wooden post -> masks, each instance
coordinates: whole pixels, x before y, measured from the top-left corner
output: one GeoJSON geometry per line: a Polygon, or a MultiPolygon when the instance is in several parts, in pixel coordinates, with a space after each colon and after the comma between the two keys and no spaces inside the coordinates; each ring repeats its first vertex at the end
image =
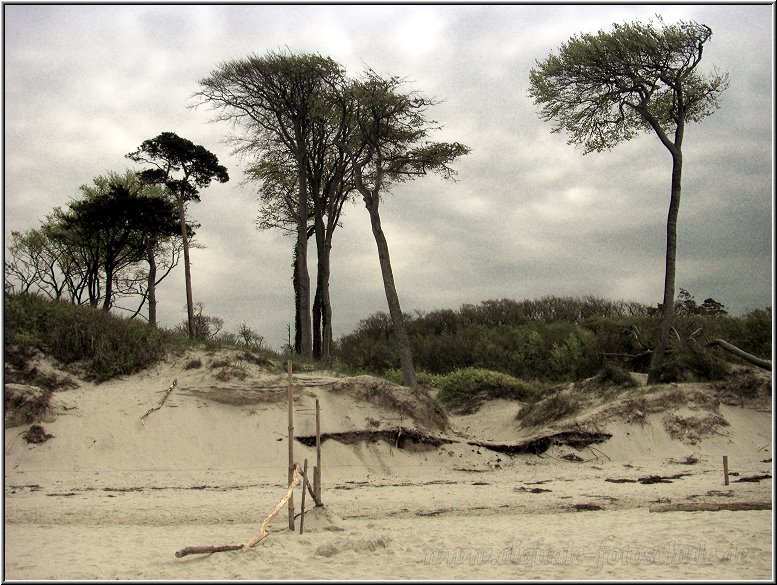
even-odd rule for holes
{"type": "MultiPolygon", "coordinates": [[[[294,424],[293,393],[292,362],[288,360],[288,376],[289,380],[288,391],[288,455],[289,459],[288,478],[288,483],[292,484],[294,469],[294,424]]],[[[289,529],[293,531],[295,527],[294,516],[294,510],[293,493],[288,502],[288,513],[289,529]]]]}
{"type": "Polygon", "coordinates": [[[723,458],[723,467],[724,481],[724,485],[729,485],[728,461],[728,456],[724,455],[723,458]]]}
{"type": "Polygon", "coordinates": [[[321,448],[320,425],[320,406],[319,399],[316,397],[316,465],[314,469],[314,491],[316,494],[316,505],[320,505],[322,504],[321,459],[321,448]]]}
{"type": "Polygon", "coordinates": [[[305,501],[306,497],[306,486],[307,478],[308,462],[307,457],[304,461],[303,472],[302,476],[303,476],[302,486],[301,507],[300,528],[299,532],[302,536],[304,528],[305,501]]]}

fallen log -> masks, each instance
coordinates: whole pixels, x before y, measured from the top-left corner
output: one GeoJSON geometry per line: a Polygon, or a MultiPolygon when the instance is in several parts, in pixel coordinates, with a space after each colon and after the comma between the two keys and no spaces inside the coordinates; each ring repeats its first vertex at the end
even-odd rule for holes
{"type": "Polygon", "coordinates": [[[707,503],[686,503],[664,504],[655,504],[650,506],[649,511],[653,513],[682,511],[686,512],[705,511],[721,511],[725,510],[734,511],[765,510],[771,510],[772,506],[771,502],[725,502],[715,503],[709,502],[707,503]]]}
{"type": "Polygon", "coordinates": [[[186,547],[176,552],[175,555],[178,559],[191,554],[204,554],[249,548],[254,546],[269,535],[267,528],[270,523],[285,505],[291,497],[295,488],[300,484],[302,477],[299,464],[294,463],[293,477],[285,495],[278,503],[273,511],[264,519],[256,536],[242,544],[228,545],[198,546],[186,547]]]}
{"type": "Polygon", "coordinates": [[[771,371],[772,369],[772,365],[770,361],[758,357],[746,352],[722,339],[713,339],[706,344],[707,347],[717,346],[758,367],[771,371]]]}
{"type": "Polygon", "coordinates": [[[244,547],[243,543],[238,545],[228,545],[206,546],[200,546],[186,547],[176,552],[175,556],[179,558],[192,554],[204,554],[242,549],[244,547]]]}

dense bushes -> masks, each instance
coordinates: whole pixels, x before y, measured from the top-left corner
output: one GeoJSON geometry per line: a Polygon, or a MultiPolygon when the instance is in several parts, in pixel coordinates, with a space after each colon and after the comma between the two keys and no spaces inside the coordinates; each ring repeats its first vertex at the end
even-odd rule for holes
{"type": "Polygon", "coordinates": [[[99,381],[134,372],[154,363],[163,355],[165,346],[171,342],[169,334],[142,323],[120,318],[101,310],[77,306],[63,302],[53,302],[31,294],[20,294],[5,296],[5,348],[22,346],[35,348],[45,352],[65,364],[82,362],[87,376],[99,381]]]}
{"type": "MultiPolygon", "coordinates": [[[[641,304],[593,298],[545,297],[535,301],[492,300],[476,305],[464,305],[457,311],[446,309],[406,317],[416,368],[431,374],[445,374],[465,368],[489,369],[519,378],[555,382],[578,380],[594,375],[608,362],[614,362],[632,371],[647,371],[653,346],[660,326],[660,316],[656,310],[641,304]]],[[[675,318],[673,337],[667,362],[665,380],[698,379],[718,379],[725,374],[727,367],[722,355],[704,348],[705,342],[715,338],[722,338],[750,353],[766,358],[771,354],[771,309],[758,309],[738,318],[727,316],[724,310],[716,313],[683,311],[675,318]]],[[[341,338],[336,346],[341,365],[380,374],[399,365],[390,319],[386,313],[376,313],[360,323],[354,332],[341,338]]]]}
{"type": "MultiPolygon", "coordinates": [[[[436,399],[457,413],[470,413],[476,411],[484,400],[502,398],[527,402],[537,398],[540,387],[537,383],[525,381],[499,372],[478,368],[467,367],[455,370],[446,374],[432,374],[422,371],[418,372],[417,379],[419,384],[439,389],[436,399]]],[[[401,383],[402,377],[400,370],[393,369],[384,373],[385,377],[397,383],[401,383]]]]}

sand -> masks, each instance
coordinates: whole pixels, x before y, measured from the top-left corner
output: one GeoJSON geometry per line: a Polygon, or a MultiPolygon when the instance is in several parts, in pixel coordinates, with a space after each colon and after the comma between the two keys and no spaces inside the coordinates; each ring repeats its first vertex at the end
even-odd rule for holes
{"type": "MultiPolygon", "coordinates": [[[[323,433],[340,433],[342,440],[327,439],[322,446],[324,508],[308,509],[304,535],[289,531],[285,508],[270,526],[271,535],[253,548],[177,558],[175,552],[187,546],[237,544],[250,540],[285,491],[287,479],[285,374],[267,371],[233,353],[176,356],[143,373],[97,385],[82,381],[79,388],[54,393],[53,410],[40,422],[54,438],[40,444],[28,444],[21,436],[28,426],[5,427],[4,579],[209,579],[772,579],[773,511],[650,512],[660,504],[772,502],[772,478],[749,482],[737,479],[772,474],[772,413],[764,404],[719,404],[706,411],[693,401],[646,414],[635,422],[607,407],[564,423],[611,433],[611,439],[579,449],[555,445],[542,454],[508,455],[469,443],[513,443],[547,429],[521,429],[513,419],[521,404],[502,400],[487,403],[475,414],[453,417],[444,429],[422,400],[391,392],[373,378],[345,379],[326,372],[295,372],[295,433],[302,436],[315,434],[314,399],[319,398],[323,433]],[[664,422],[667,416],[700,417],[713,411],[727,422],[700,440],[671,437],[664,422]],[[399,427],[448,441],[438,445],[405,442],[402,449],[379,433],[360,441],[355,432],[399,427]],[[730,484],[724,486],[721,456],[729,456],[730,484]],[[178,382],[160,408],[142,417],[161,401],[174,379],[178,382]],[[639,483],[648,476],[676,477],[660,483],[639,483]],[[201,359],[201,368],[184,368],[195,356],[201,359]],[[563,460],[574,453],[581,461],[563,460]]],[[[295,443],[295,460],[315,462],[315,448],[295,443]]],[[[666,390],[695,393],[699,388],[680,385],[666,390]]],[[[299,512],[300,491],[294,497],[299,512]]]]}

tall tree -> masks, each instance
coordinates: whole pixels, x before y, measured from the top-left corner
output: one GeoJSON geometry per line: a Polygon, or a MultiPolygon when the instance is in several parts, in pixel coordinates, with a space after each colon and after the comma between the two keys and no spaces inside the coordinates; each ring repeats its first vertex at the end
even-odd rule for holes
{"type": "Polygon", "coordinates": [[[717,109],[719,96],[728,87],[728,74],[715,71],[708,75],[699,71],[704,46],[712,36],[711,28],[695,22],[684,22],[662,27],[636,22],[614,26],[612,32],[575,36],[531,70],[529,95],[540,108],[540,117],[546,121],[554,121],[553,132],[567,131],[569,144],[582,145],[585,154],[605,150],[642,132],[654,132],[670,153],[672,160],[670,200],[666,231],[666,257],[661,329],[649,370],[649,383],[659,380],[673,317],[676,263],[677,223],[681,196],[682,148],[686,123],[703,120],[717,109]]]}
{"type": "Polygon", "coordinates": [[[396,77],[383,78],[371,70],[367,70],[362,79],[352,83],[343,91],[340,103],[342,124],[354,129],[348,139],[339,143],[352,166],[354,183],[368,210],[373,234],[376,243],[387,302],[399,351],[404,386],[415,387],[416,379],[411,350],[392,270],[387,240],[382,228],[379,208],[381,199],[391,184],[434,172],[451,179],[456,173],[449,165],[457,158],[468,153],[470,148],[458,143],[428,142],[427,137],[434,128],[432,121],[426,118],[425,110],[436,103],[414,92],[402,92],[403,81],[396,77]]]}
{"type": "Polygon", "coordinates": [[[139,163],[143,163],[153,167],[139,172],[142,180],[148,183],[165,185],[176,200],[183,247],[187,306],[187,318],[190,339],[196,338],[194,304],[192,292],[189,250],[190,244],[186,216],[186,210],[189,202],[200,202],[199,190],[208,187],[214,179],[222,183],[228,182],[229,177],[226,167],[219,164],[218,158],[204,147],[170,132],[164,132],[154,138],[145,140],[136,151],[126,154],[127,158],[139,163]]]}
{"type": "Polygon", "coordinates": [[[312,330],[310,282],[307,259],[308,223],[310,205],[307,168],[310,162],[308,146],[311,135],[311,121],[318,113],[317,103],[324,92],[342,77],[342,69],[333,60],[317,55],[298,55],[269,52],[266,56],[251,55],[247,58],[223,63],[206,78],[200,81],[201,89],[195,96],[202,103],[208,103],[219,112],[216,119],[242,126],[245,131],[243,136],[235,137],[236,152],[264,155],[275,150],[281,144],[295,163],[297,178],[297,199],[296,212],[297,234],[294,258],[296,267],[295,278],[299,302],[299,324],[301,340],[301,355],[312,358],[312,330]]]}
{"type": "MultiPolygon", "coordinates": [[[[354,190],[351,169],[343,152],[336,146],[345,136],[349,129],[332,116],[313,116],[311,120],[311,136],[308,142],[308,164],[306,168],[309,197],[313,202],[308,211],[307,239],[315,235],[317,254],[316,288],[312,311],[313,358],[330,363],[333,342],[332,325],[332,309],[330,295],[330,259],[334,232],[340,224],[344,205],[351,197],[354,190]]],[[[297,208],[297,175],[294,161],[280,151],[267,154],[246,170],[248,180],[258,182],[262,202],[258,223],[259,229],[278,228],[288,233],[296,226],[297,208]]],[[[295,285],[295,322],[299,325],[299,290],[295,285]]]]}
{"type": "MultiPolygon", "coordinates": [[[[148,265],[142,299],[136,314],[142,309],[144,303],[148,301],[148,322],[152,327],[157,327],[157,304],[156,289],[158,285],[178,263],[183,245],[180,226],[179,209],[176,203],[161,189],[156,186],[138,184],[138,189],[141,196],[137,197],[133,216],[138,230],[142,235],[146,261],[148,265]],[[164,264],[160,266],[158,257],[164,254],[164,264]]],[[[187,225],[187,235],[192,236],[191,227],[187,225]]]]}

